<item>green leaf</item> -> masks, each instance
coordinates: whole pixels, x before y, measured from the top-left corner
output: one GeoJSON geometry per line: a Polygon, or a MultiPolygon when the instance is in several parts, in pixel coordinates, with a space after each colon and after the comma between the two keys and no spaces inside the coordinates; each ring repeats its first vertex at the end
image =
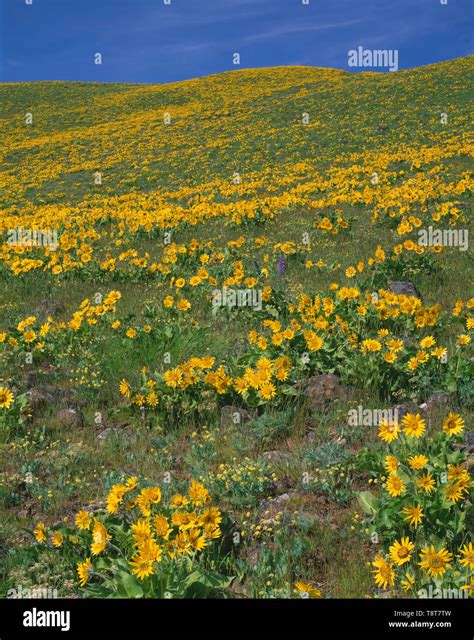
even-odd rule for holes
{"type": "Polygon", "coordinates": [[[271,306],[267,306],[265,309],[266,312],[270,315],[276,318],[280,317],[279,316],[279,313],[277,309],[275,307],[271,306]]]}
{"type": "Polygon", "coordinates": [[[457,382],[455,377],[452,374],[448,374],[450,375],[447,375],[445,381],[446,389],[451,392],[455,392],[457,389],[457,382]]]}
{"type": "Polygon", "coordinates": [[[364,491],[362,492],[358,492],[357,497],[358,502],[362,509],[365,513],[372,516],[377,513],[378,505],[378,501],[376,497],[372,493],[368,491],[364,491]]]}
{"type": "Polygon", "coordinates": [[[121,571],[119,575],[120,577],[121,585],[125,589],[126,593],[129,598],[142,598],[144,593],[142,588],[135,577],[128,573],[121,571]]]}
{"type": "Polygon", "coordinates": [[[286,388],[284,392],[286,396],[287,395],[296,396],[300,395],[299,391],[294,387],[290,387],[290,386],[286,388]]]}
{"type": "Polygon", "coordinates": [[[236,576],[229,577],[211,573],[203,573],[198,570],[190,574],[183,583],[183,586],[187,597],[204,597],[212,591],[216,589],[222,589],[228,587],[236,576]]]}
{"type": "Polygon", "coordinates": [[[406,486],[410,481],[410,477],[406,472],[401,469],[399,469],[397,473],[397,474],[406,486]]]}

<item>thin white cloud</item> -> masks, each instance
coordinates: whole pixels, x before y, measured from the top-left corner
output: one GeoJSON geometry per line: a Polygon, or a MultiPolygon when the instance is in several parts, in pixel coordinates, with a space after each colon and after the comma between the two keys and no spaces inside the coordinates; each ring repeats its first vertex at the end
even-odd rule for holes
{"type": "Polygon", "coordinates": [[[313,32],[319,32],[334,29],[342,29],[356,24],[360,24],[367,21],[364,19],[355,19],[349,21],[336,23],[322,24],[289,25],[281,26],[248,36],[242,39],[245,42],[257,42],[261,41],[298,33],[313,32]]]}

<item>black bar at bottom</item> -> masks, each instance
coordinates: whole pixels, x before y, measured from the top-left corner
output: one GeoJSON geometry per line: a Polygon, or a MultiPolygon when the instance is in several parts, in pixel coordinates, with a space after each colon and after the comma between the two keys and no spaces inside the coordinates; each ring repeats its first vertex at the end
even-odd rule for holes
{"type": "Polygon", "coordinates": [[[451,599],[413,600],[406,599],[320,600],[47,600],[6,600],[0,600],[0,640],[15,640],[25,638],[116,638],[120,637],[141,638],[210,638],[272,638],[277,637],[300,638],[369,638],[401,637],[473,639],[473,611],[472,600],[451,599]]]}

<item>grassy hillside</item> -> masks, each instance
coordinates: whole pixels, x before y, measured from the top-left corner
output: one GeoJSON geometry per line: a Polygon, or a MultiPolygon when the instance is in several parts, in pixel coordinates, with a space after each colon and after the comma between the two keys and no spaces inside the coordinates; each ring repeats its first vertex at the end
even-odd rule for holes
{"type": "MultiPolygon", "coordinates": [[[[203,482],[224,516],[214,540],[201,523],[204,548],[199,570],[221,576],[213,593],[227,597],[293,597],[314,587],[330,597],[376,596],[378,588],[413,595],[433,577],[413,562],[414,586],[402,586],[403,574],[390,579],[392,567],[409,570],[385,554],[388,568],[369,564],[402,536],[412,536],[411,524],[396,517],[415,500],[430,514],[417,537],[416,554],[429,544],[445,545],[456,559],[467,540],[469,482],[460,470],[456,477],[448,465],[470,468],[463,430],[446,424],[468,424],[472,411],[472,252],[456,246],[429,247],[420,243],[419,232],[431,228],[472,234],[470,203],[472,145],[468,78],[472,70],[472,57],[385,75],[298,67],[241,70],[168,85],[139,85],[49,82],[0,85],[2,145],[0,179],[0,547],[2,592],[17,584],[56,586],[63,595],[79,595],[74,565],[85,560],[87,540],[66,532],[79,509],[97,510],[109,490],[132,476],[161,487],[164,502],[185,489],[192,478],[203,482]],[[427,430],[412,437],[409,429],[390,443],[376,425],[351,423],[351,408],[388,409],[407,403],[427,430]],[[252,291],[262,306],[219,307],[212,303],[215,290],[252,291]],[[58,245],[29,246],[10,239],[17,229],[56,232],[58,245]],[[407,454],[426,455],[425,471],[434,479],[435,488],[425,492],[407,454]],[[397,494],[389,482],[398,469],[387,466],[386,454],[399,458],[403,491],[397,494]],[[422,298],[394,289],[397,280],[414,284],[422,298]],[[47,526],[47,541],[30,533],[39,520],[47,526]],[[383,568],[388,580],[372,580],[383,568]],[[460,492],[454,500],[447,487],[460,492]]],[[[169,541],[191,530],[171,521],[173,531],[161,546],[185,572],[190,553],[169,541]]],[[[94,576],[86,581],[86,596],[128,590],[115,576],[106,586],[94,576]]],[[[152,581],[126,566],[136,587],[151,595],[163,595],[152,581]]],[[[470,580],[463,566],[445,576],[447,585],[459,587],[470,580]]],[[[176,596],[201,594],[169,581],[167,590],[176,596]]],[[[111,550],[102,570],[116,576],[117,561],[111,550]]],[[[128,560],[144,553],[127,538],[128,560]]],[[[126,516],[117,507],[110,531],[126,516]]]]}

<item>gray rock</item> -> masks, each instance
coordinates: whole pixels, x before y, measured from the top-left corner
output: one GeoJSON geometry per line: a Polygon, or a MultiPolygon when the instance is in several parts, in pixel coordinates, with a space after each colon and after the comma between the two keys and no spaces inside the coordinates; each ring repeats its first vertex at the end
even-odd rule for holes
{"type": "Polygon", "coordinates": [[[389,290],[398,295],[412,296],[419,298],[421,301],[421,294],[413,283],[406,281],[396,281],[389,284],[389,290]]]}
{"type": "Polygon", "coordinates": [[[103,430],[97,435],[97,439],[100,440],[104,441],[108,439],[110,437],[118,433],[118,429],[114,428],[107,428],[103,430]]]}
{"type": "Polygon", "coordinates": [[[391,412],[392,410],[392,415],[397,415],[398,411],[398,422],[400,423],[407,414],[420,414],[422,418],[425,418],[425,413],[424,409],[417,405],[413,403],[403,403],[392,407],[391,412]]]}
{"type": "Polygon", "coordinates": [[[464,437],[464,442],[460,443],[452,444],[452,448],[457,450],[466,452],[468,454],[474,454],[474,431],[466,431],[464,437]]]}
{"type": "Polygon", "coordinates": [[[125,441],[130,441],[132,438],[132,434],[128,428],[124,427],[107,427],[98,432],[97,439],[104,442],[111,438],[118,438],[125,441]]]}
{"type": "Polygon", "coordinates": [[[278,463],[287,460],[290,454],[288,452],[284,452],[276,450],[272,451],[268,451],[263,453],[263,457],[264,457],[271,462],[278,463]]]}
{"type": "Polygon", "coordinates": [[[38,384],[27,391],[27,396],[30,408],[35,412],[44,410],[51,406],[76,404],[75,399],[75,395],[73,391],[69,389],[65,389],[49,384],[38,384]]]}
{"type": "Polygon", "coordinates": [[[59,372],[59,367],[55,366],[56,365],[49,363],[45,363],[41,367],[31,368],[25,371],[25,384],[27,389],[31,389],[39,385],[48,384],[45,382],[53,376],[57,376],[59,372]]]}
{"type": "Polygon", "coordinates": [[[426,401],[426,410],[429,411],[435,408],[441,407],[447,405],[450,399],[449,394],[442,392],[434,392],[426,401]]]}
{"type": "Polygon", "coordinates": [[[27,392],[27,396],[29,405],[33,412],[44,409],[49,405],[53,405],[57,402],[58,396],[55,392],[55,388],[48,385],[39,385],[34,387],[27,392]]]}
{"type": "MultiPolygon", "coordinates": [[[[248,588],[245,582],[243,584],[239,578],[235,578],[230,585],[229,590],[238,598],[248,598],[249,596],[248,588]]],[[[254,561],[254,566],[256,563],[254,561]]]]}
{"type": "Polygon", "coordinates": [[[36,313],[40,315],[47,316],[55,316],[61,313],[64,309],[64,305],[60,301],[51,299],[43,299],[39,304],[36,309],[36,313]]]}
{"type": "Polygon", "coordinates": [[[448,406],[450,402],[450,398],[449,394],[442,392],[434,392],[426,401],[426,402],[418,406],[426,413],[427,418],[431,423],[436,417],[438,412],[444,410],[448,406]]]}
{"type": "Polygon", "coordinates": [[[258,507],[257,511],[259,524],[263,520],[268,520],[272,523],[277,515],[287,508],[287,504],[294,495],[296,495],[295,492],[285,492],[275,497],[265,498],[258,507]]]}
{"type": "Polygon", "coordinates": [[[470,455],[467,459],[466,462],[466,466],[468,471],[471,472],[474,468],[474,455],[470,455]]]}
{"type": "Polygon", "coordinates": [[[231,405],[222,406],[221,412],[220,425],[221,431],[228,431],[236,428],[245,427],[255,416],[250,412],[243,408],[231,405]]]}
{"type": "Polygon", "coordinates": [[[80,410],[75,408],[65,408],[60,411],[57,415],[58,419],[62,422],[65,427],[76,428],[82,427],[84,423],[84,419],[82,414],[80,410]]]}
{"type": "Polygon", "coordinates": [[[353,389],[347,385],[342,384],[338,376],[331,374],[320,374],[297,382],[295,387],[301,390],[302,395],[307,398],[312,409],[318,409],[326,406],[336,400],[350,400],[353,396],[353,389]]]}

